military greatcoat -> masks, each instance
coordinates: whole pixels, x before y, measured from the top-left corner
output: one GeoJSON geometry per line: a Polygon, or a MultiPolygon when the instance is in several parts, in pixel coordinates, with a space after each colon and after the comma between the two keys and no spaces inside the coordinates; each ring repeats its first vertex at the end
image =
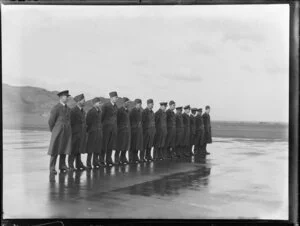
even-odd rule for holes
{"type": "Polygon", "coordinates": [[[146,108],[142,113],[142,118],[143,136],[143,143],[144,149],[150,149],[153,147],[154,143],[154,139],[156,131],[155,124],[155,115],[153,111],[148,108],[146,108]]]}
{"type": "Polygon", "coordinates": [[[191,146],[195,144],[196,126],[195,128],[195,119],[194,115],[191,114],[190,117],[190,144],[191,146]]]}
{"type": "Polygon", "coordinates": [[[166,116],[166,112],[162,111],[164,110],[159,109],[155,114],[155,122],[156,132],[154,140],[154,147],[157,148],[162,148],[166,145],[165,144],[167,133],[167,129],[166,116]]]}
{"type": "Polygon", "coordinates": [[[169,109],[166,111],[167,129],[167,133],[166,142],[165,146],[175,148],[176,130],[176,116],[173,110],[169,109]]]}
{"type": "Polygon", "coordinates": [[[199,148],[200,147],[204,144],[204,128],[202,116],[199,113],[195,118],[196,135],[195,142],[195,146],[199,148]]]}
{"type": "Polygon", "coordinates": [[[99,109],[95,107],[93,107],[88,111],[86,119],[87,127],[88,138],[87,141],[87,147],[86,149],[87,153],[95,153],[100,154],[102,150],[103,142],[103,133],[102,128],[103,130],[101,119],[102,115],[102,111],[99,109]]]}
{"type": "Polygon", "coordinates": [[[116,149],[117,128],[117,111],[118,109],[116,104],[113,104],[110,102],[103,104],[102,111],[102,115],[103,135],[103,150],[106,154],[107,150],[111,150],[116,149]]]}
{"type": "Polygon", "coordinates": [[[182,114],[183,120],[184,131],[183,138],[183,146],[189,146],[190,144],[190,119],[189,115],[188,115],[185,113],[182,114]]]}
{"type": "Polygon", "coordinates": [[[184,137],[184,131],[183,118],[181,113],[177,113],[176,116],[176,143],[175,141],[176,147],[180,147],[184,146],[184,139],[183,141],[184,137]]]}
{"type": "Polygon", "coordinates": [[[75,155],[86,152],[86,141],[87,137],[86,126],[86,114],[83,108],[80,109],[77,105],[71,109],[70,115],[72,132],[72,142],[71,155],[75,155]]]}
{"type": "Polygon", "coordinates": [[[142,150],[143,148],[143,139],[142,120],[142,109],[133,108],[130,113],[129,119],[130,117],[131,133],[131,143],[130,148],[133,150],[142,150]]]}
{"type": "Polygon", "coordinates": [[[202,117],[203,118],[204,128],[204,142],[207,143],[212,143],[212,137],[211,128],[210,115],[206,113],[204,113],[202,117]]]}
{"type": "Polygon", "coordinates": [[[130,146],[130,128],[129,111],[123,107],[122,107],[118,109],[117,116],[117,125],[118,129],[117,136],[117,149],[118,151],[122,151],[129,150],[130,146]]]}
{"type": "Polygon", "coordinates": [[[64,105],[60,103],[59,103],[53,107],[51,111],[49,120],[48,122],[50,131],[52,132],[51,137],[48,153],[50,155],[66,154],[70,154],[71,153],[71,149],[72,131],[70,121],[70,108],[66,105],[64,105]]]}

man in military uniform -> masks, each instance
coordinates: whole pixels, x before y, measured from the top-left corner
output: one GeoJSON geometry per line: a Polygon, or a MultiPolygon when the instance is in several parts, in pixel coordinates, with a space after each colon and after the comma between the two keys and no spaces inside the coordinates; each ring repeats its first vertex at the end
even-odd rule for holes
{"type": "Polygon", "coordinates": [[[176,154],[177,158],[181,158],[183,154],[183,149],[184,145],[183,141],[184,135],[184,127],[183,122],[182,111],[183,107],[177,107],[176,110],[176,144],[175,142],[176,148],[176,154]]]}
{"type": "Polygon", "coordinates": [[[70,96],[68,89],[57,94],[60,99],[59,103],[54,106],[51,111],[49,120],[48,122],[51,133],[51,138],[48,153],[51,156],[50,161],[50,174],[57,174],[55,168],[57,157],[60,154],[59,168],[62,172],[68,170],[65,160],[66,156],[70,154],[71,152],[72,132],[70,120],[70,109],[67,105],[68,97],[70,96]]]}
{"type": "Polygon", "coordinates": [[[102,114],[103,136],[103,152],[101,152],[101,157],[103,160],[105,156],[107,166],[112,166],[113,162],[111,157],[113,148],[114,150],[116,149],[117,127],[117,111],[118,109],[116,103],[118,99],[118,97],[117,92],[114,91],[109,93],[110,98],[109,102],[104,104],[102,108],[102,114]]]}
{"type": "MultiPolygon", "coordinates": [[[[146,154],[146,160],[149,161],[153,161],[153,159],[151,156],[151,150],[153,146],[154,142],[155,132],[156,134],[155,121],[155,116],[153,110],[152,111],[154,104],[153,99],[148,99],[147,102],[147,108],[143,110],[142,115],[143,138],[144,153],[145,152],[146,154]]],[[[141,156],[144,157],[144,156],[145,155],[141,156]]]]}
{"type": "Polygon", "coordinates": [[[189,115],[190,111],[190,106],[188,105],[184,107],[184,113],[182,114],[183,120],[184,129],[183,142],[184,150],[184,154],[186,157],[190,156],[190,119],[189,115]]]}
{"type": "Polygon", "coordinates": [[[142,119],[142,108],[141,110],[142,103],[141,99],[135,99],[135,106],[131,111],[129,116],[130,120],[131,130],[131,140],[129,158],[129,162],[132,163],[137,163],[139,162],[138,151],[142,152],[143,148],[143,138],[142,119]]]}
{"type": "Polygon", "coordinates": [[[71,109],[70,117],[71,121],[72,135],[72,144],[71,153],[68,158],[69,169],[74,171],[74,161],[76,158],[76,168],[77,170],[86,169],[84,165],[81,160],[81,153],[85,153],[86,143],[86,114],[83,108],[85,103],[85,99],[84,94],[80,94],[80,95],[74,97],[74,101],[76,102],[76,106],[71,109]]]}
{"type": "Polygon", "coordinates": [[[212,143],[211,125],[210,118],[210,106],[206,106],[205,108],[205,112],[202,117],[203,118],[204,128],[204,140],[203,151],[205,154],[209,154],[211,153],[207,152],[207,145],[208,143],[212,143]]]}
{"type": "Polygon", "coordinates": [[[167,134],[165,148],[165,158],[171,159],[174,154],[175,156],[175,147],[176,129],[176,117],[174,112],[175,108],[175,103],[173,100],[169,102],[169,108],[166,112],[167,128],[167,134]]]}
{"type": "Polygon", "coordinates": [[[130,127],[129,112],[128,107],[130,102],[128,98],[124,96],[123,101],[123,105],[122,107],[118,109],[117,116],[117,125],[118,129],[117,138],[117,146],[115,154],[115,163],[118,164],[127,164],[128,162],[126,155],[127,150],[129,150],[130,142],[130,127]]]}
{"type": "Polygon", "coordinates": [[[100,158],[100,156],[103,150],[103,137],[102,116],[102,112],[100,108],[101,103],[101,99],[97,97],[96,97],[92,100],[93,106],[89,111],[88,111],[86,119],[88,137],[87,142],[86,152],[88,153],[87,160],[87,168],[91,169],[92,168],[91,163],[92,157],[93,159],[93,164],[94,168],[97,168],[101,166],[104,166],[104,160],[100,158]]]}
{"type": "Polygon", "coordinates": [[[200,109],[197,109],[197,115],[195,117],[196,132],[195,145],[194,153],[198,155],[199,154],[201,154],[201,147],[203,146],[204,142],[204,128],[202,116],[202,108],[198,108],[200,109]]]}
{"type": "Polygon", "coordinates": [[[197,110],[197,108],[193,108],[191,109],[190,120],[190,155],[194,155],[193,150],[193,148],[195,144],[196,129],[195,124],[195,117],[197,110]]]}
{"type": "Polygon", "coordinates": [[[156,132],[154,140],[154,160],[163,160],[163,150],[165,146],[165,142],[167,134],[167,130],[166,113],[167,102],[161,102],[160,104],[160,108],[159,110],[155,112],[155,122],[156,132]]]}

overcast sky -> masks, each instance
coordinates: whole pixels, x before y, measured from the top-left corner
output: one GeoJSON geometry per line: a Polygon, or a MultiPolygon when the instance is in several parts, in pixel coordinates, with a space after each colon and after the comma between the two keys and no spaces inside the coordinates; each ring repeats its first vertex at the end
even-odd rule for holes
{"type": "Polygon", "coordinates": [[[213,120],[278,121],[288,122],[288,108],[289,10],[288,5],[191,6],[15,6],[2,5],[3,82],[12,85],[27,85],[41,87],[52,91],[68,89],[73,96],[85,92],[87,99],[97,96],[107,96],[110,91],[116,90],[120,96],[126,96],[131,99],[142,98],[144,107],[148,98],[153,98],[158,108],[158,102],[173,100],[180,106],[189,104],[193,107],[211,106],[211,116],[213,120]]]}

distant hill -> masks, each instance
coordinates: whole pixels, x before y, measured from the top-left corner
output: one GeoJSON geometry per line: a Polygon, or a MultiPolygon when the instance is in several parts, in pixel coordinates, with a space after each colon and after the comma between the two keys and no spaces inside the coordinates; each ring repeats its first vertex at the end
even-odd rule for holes
{"type": "MultiPolygon", "coordinates": [[[[57,95],[58,91],[49,91],[45,89],[36,87],[26,86],[21,87],[8,85],[9,84],[2,84],[2,100],[3,124],[4,128],[26,128],[30,125],[35,128],[48,128],[47,121],[49,117],[51,109],[54,105],[58,103],[59,99],[57,95]]],[[[87,112],[92,106],[92,100],[86,100],[86,104],[84,108],[87,112]]],[[[67,106],[73,108],[76,104],[72,97],[71,96],[67,106]]],[[[117,106],[120,107],[123,103],[123,98],[119,98],[117,102],[117,106]]],[[[104,103],[108,102],[109,98],[100,97],[104,103]]],[[[129,108],[133,108],[135,102],[131,101],[129,108]]]]}

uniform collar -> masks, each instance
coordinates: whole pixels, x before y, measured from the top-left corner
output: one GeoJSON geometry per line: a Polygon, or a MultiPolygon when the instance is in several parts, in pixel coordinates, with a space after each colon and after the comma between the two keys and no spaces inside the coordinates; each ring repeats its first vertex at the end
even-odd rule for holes
{"type": "Polygon", "coordinates": [[[77,107],[80,109],[78,110],[82,110],[82,108],[81,107],[77,105],[77,107]]]}
{"type": "Polygon", "coordinates": [[[111,100],[110,102],[114,107],[115,104],[115,102],[114,104],[111,100]]]}
{"type": "Polygon", "coordinates": [[[60,102],[64,107],[66,104],[60,101],[60,102]]]}

